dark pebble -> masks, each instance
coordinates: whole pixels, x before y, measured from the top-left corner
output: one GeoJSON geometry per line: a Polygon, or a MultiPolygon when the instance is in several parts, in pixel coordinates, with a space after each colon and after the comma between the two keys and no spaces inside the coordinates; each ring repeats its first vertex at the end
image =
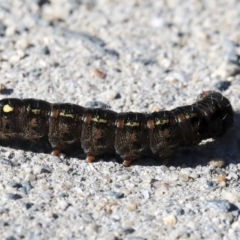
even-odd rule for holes
{"type": "Polygon", "coordinates": [[[41,169],[41,173],[51,173],[52,172],[48,167],[44,167],[41,169]]]}
{"type": "Polygon", "coordinates": [[[102,102],[98,101],[88,101],[85,105],[85,107],[90,108],[96,108],[107,109],[111,108],[110,106],[102,102]]]}
{"type": "Polygon", "coordinates": [[[134,62],[138,62],[146,66],[149,65],[157,64],[156,63],[156,61],[151,59],[136,59],[132,61],[134,62]]]}
{"type": "Polygon", "coordinates": [[[20,189],[19,187],[19,191],[24,194],[27,195],[28,193],[25,187],[21,187],[20,189]]]}
{"type": "Polygon", "coordinates": [[[87,34],[88,33],[79,32],[67,31],[69,32],[74,36],[76,36],[80,38],[84,41],[86,42],[84,43],[89,43],[94,45],[103,47],[105,46],[105,42],[100,38],[93,35],[87,34]]]}
{"type": "Polygon", "coordinates": [[[40,68],[35,68],[31,70],[31,74],[35,77],[37,78],[41,76],[42,72],[42,69],[40,68]]]}
{"type": "Polygon", "coordinates": [[[120,199],[124,197],[124,194],[120,192],[110,191],[107,193],[109,197],[110,196],[112,198],[116,199],[120,199]]]}
{"type": "Polygon", "coordinates": [[[230,63],[236,64],[239,65],[239,58],[240,58],[238,54],[233,50],[229,52],[228,52],[225,57],[226,57],[226,60],[230,63]]]}
{"type": "Polygon", "coordinates": [[[31,208],[34,204],[29,202],[25,203],[24,205],[27,210],[31,208]]]}
{"type": "Polygon", "coordinates": [[[134,170],[131,174],[133,176],[134,176],[138,177],[139,175],[138,171],[134,170]]]}
{"type": "Polygon", "coordinates": [[[6,238],[4,239],[6,240],[17,240],[14,236],[10,236],[6,238]]]}
{"type": "Polygon", "coordinates": [[[223,44],[224,48],[231,50],[239,46],[239,44],[233,41],[231,41],[227,39],[225,39],[224,41],[223,39],[223,44]]]}
{"type": "Polygon", "coordinates": [[[50,55],[50,50],[46,45],[41,51],[42,54],[46,55],[50,55]]]}
{"type": "Polygon", "coordinates": [[[65,29],[64,30],[64,34],[69,36],[71,37],[75,37],[80,38],[83,42],[91,47],[92,47],[97,51],[103,54],[109,55],[117,59],[119,59],[120,55],[118,52],[112,49],[105,48],[106,43],[101,39],[100,38],[86,33],[80,32],[76,32],[65,29]]]}
{"type": "Polygon", "coordinates": [[[119,73],[122,72],[121,69],[115,68],[114,67],[114,71],[119,73]]]}
{"type": "Polygon", "coordinates": [[[124,230],[123,228],[123,233],[127,235],[128,234],[130,234],[134,232],[135,230],[132,228],[125,228],[124,230]]]}
{"type": "Polygon", "coordinates": [[[1,90],[1,94],[4,95],[11,95],[13,93],[13,89],[9,88],[5,88],[1,90]]]}
{"type": "Polygon", "coordinates": [[[57,219],[59,216],[58,215],[54,213],[53,216],[54,219],[57,219]]]}
{"type": "Polygon", "coordinates": [[[13,188],[17,188],[17,189],[22,187],[22,185],[21,184],[14,181],[10,181],[6,184],[9,186],[13,188]]]}
{"type": "Polygon", "coordinates": [[[114,184],[114,187],[119,189],[123,186],[119,184],[114,184]]]}
{"type": "Polygon", "coordinates": [[[60,193],[59,196],[60,197],[64,198],[70,196],[66,193],[60,193]]]}
{"type": "Polygon", "coordinates": [[[14,194],[10,193],[8,195],[7,193],[7,198],[13,200],[17,200],[22,198],[22,196],[18,194],[14,194]]]}
{"type": "Polygon", "coordinates": [[[50,3],[49,0],[32,0],[40,7],[41,7],[45,4],[49,4],[50,3]]]}
{"type": "Polygon", "coordinates": [[[2,21],[0,21],[0,37],[4,37],[5,35],[6,26],[4,25],[2,21]]]}
{"type": "Polygon", "coordinates": [[[186,232],[181,235],[181,239],[191,239],[191,234],[188,232],[186,232]]]}
{"type": "Polygon", "coordinates": [[[113,57],[117,59],[119,59],[120,55],[117,51],[110,49],[106,49],[105,47],[104,52],[104,53],[113,57]]]}
{"type": "Polygon", "coordinates": [[[147,238],[140,237],[136,236],[131,236],[133,237],[129,237],[128,240],[147,240],[147,238]]]}
{"type": "Polygon", "coordinates": [[[212,181],[207,181],[206,183],[208,187],[216,187],[217,183],[218,182],[212,181]]]}
{"type": "Polygon", "coordinates": [[[92,214],[91,213],[87,213],[85,214],[84,214],[81,216],[84,221],[88,223],[90,223],[94,220],[92,214]]]}
{"type": "Polygon", "coordinates": [[[176,215],[179,216],[184,215],[185,212],[184,209],[180,208],[176,210],[176,215]]]}
{"type": "Polygon", "coordinates": [[[120,99],[121,97],[120,93],[117,93],[114,99],[120,99]]]}
{"type": "Polygon", "coordinates": [[[13,166],[13,164],[10,160],[6,159],[0,159],[0,162],[5,165],[12,166],[13,166]]]}
{"type": "Polygon", "coordinates": [[[30,191],[33,187],[29,181],[24,181],[23,180],[22,185],[25,190],[23,190],[27,193],[25,194],[29,194],[30,191]]]}
{"type": "Polygon", "coordinates": [[[233,211],[238,209],[235,205],[231,203],[227,200],[220,200],[216,199],[218,200],[210,200],[206,201],[206,206],[210,208],[214,208],[216,210],[220,212],[226,212],[224,213],[228,212],[233,211]]]}
{"type": "Polygon", "coordinates": [[[231,82],[227,81],[221,81],[217,83],[213,86],[218,90],[221,91],[225,91],[226,90],[231,86],[231,82]]]}

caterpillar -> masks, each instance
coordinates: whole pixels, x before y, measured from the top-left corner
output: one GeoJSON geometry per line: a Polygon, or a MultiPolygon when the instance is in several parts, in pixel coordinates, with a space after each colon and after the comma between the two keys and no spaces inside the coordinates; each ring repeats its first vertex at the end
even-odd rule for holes
{"type": "Polygon", "coordinates": [[[169,111],[160,111],[147,114],[135,112],[127,112],[117,113],[109,109],[97,108],[87,108],[73,104],[63,103],[59,103],[53,104],[42,100],[34,99],[25,99],[9,98],[0,100],[0,144],[7,143],[16,140],[26,140],[34,143],[47,142],[51,145],[52,154],[57,156],[63,151],[70,149],[81,149],[86,153],[86,162],[92,162],[98,157],[107,154],[118,154],[123,160],[123,166],[131,166],[131,162],[143,156],[155,155],[161,158],[166,158],[173,154],[179,147],[198,145],[203,139],[213,138],[217,138],[223,135],[229,127],[233,125],[233,111],[229,100],[220,93],[212,91],[208,91],[200,94],[196,102],[190,105],[175,108],[169,111]]]}

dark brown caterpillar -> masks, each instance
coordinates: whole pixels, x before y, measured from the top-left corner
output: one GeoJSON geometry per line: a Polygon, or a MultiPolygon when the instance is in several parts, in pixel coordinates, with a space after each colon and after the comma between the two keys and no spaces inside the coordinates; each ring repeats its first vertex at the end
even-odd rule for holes
{"type": "Polygon", "coordinates": [[[94,108],[86,108],[72,104],[52,104],[45,101],[33,99],[25,99],[21,100],[12,98],[0,100],[0,143],[8,142],[17,139],[22,140],[26,140],[37,143],[41,141],[49,142],[53,149],[52,154],[56,155],[65,150],[71,148],[82,148],[86,154],[86,160],[90,162],[94,161],[96,157],[106,154],[113,154],[117,153],[124,160],[123,164],[128,167],[134,159],[153,154],[163,158],[170,156],[177,149],[184,146],[191,146],[199,144],[203,140],[209,138],[217,138],[224,134],[229,127],[233,125],[233,111],[230,102],[221,93],[209,91],[202,93],[194,104],[176,108],[170,111],[163,111],[147,114],[130,112],[126,113],[117,113],[108,109],[94,108]]]}

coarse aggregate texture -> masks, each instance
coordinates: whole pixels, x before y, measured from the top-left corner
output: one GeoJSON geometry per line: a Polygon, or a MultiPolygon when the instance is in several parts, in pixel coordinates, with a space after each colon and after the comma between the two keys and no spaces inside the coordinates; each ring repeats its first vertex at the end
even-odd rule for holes
{"type": "Polygon", "coordinates": [[[240,190],[239,186],[240,162],[240,30],[240,2],[236,0],[158,0],[81,0],[7,0],[0,2],[0,53],[1,99],[8,97],[43,99],[52,102],[67,102],[82,105],[90,101],[101,101],[111,106],[111,110],[149,112],[172,108],[193,103],[199,94],[205,90],[220,90],[231,102],[235,112],[235,124],[224,137],[215,141],[207,141],[196,147],[178,150],[167,167],[157,160],[148,158],[138,160],[130,168],[125,168],[113,158],[107,161],[103,159],[92,164],[85,163],[83,155],[76,158],[59,158],[46,154],[0,147],[0,239],[125,239],[132,240],[155,239],[240,239],[240,190]]]}

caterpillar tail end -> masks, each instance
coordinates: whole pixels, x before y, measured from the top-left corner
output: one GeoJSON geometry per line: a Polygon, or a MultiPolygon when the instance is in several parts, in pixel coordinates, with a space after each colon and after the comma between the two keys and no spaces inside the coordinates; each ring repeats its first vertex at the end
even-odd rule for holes
{"type": "Polygon", "coordinates": [[[89,163],[91,163],[95,161],[95,156],[87,156],[86,158],[86,162],[89,163]]]}
{"type": "Polygon", "coordinates": [[[128,167],[131,165],[132,161],[130,160],[124,160],[123,162],[123,166],[128,167]]]}

